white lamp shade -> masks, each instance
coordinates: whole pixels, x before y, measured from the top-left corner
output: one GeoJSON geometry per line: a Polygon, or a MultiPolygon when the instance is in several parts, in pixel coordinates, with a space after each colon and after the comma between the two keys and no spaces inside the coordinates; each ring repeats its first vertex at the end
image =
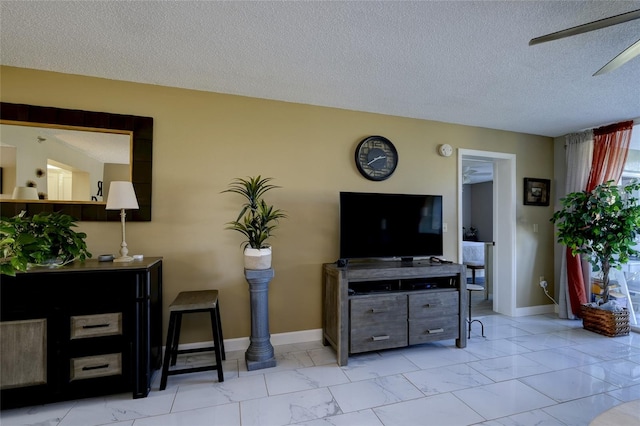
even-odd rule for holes
{"type": "Polygon", "coordinates": [[[139,209],[139,207],[133,185],[128,181],[113,181],[110,183],[106,208],[108,210],[133,209],[139,209]]]}
{"type": "Polygon", "coordinates": [[[37,189],[34,187],[15,187],[12,196],[13,199],[24,200],[39,200],[37,189]]]}

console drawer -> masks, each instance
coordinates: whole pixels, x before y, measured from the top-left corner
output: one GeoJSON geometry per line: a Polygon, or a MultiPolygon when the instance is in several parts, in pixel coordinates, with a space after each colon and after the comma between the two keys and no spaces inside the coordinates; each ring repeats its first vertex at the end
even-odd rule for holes
{"type": "Polygon", "coordinates": [[[356,298],[350,300],[350,352],[355,353],[407,346],[407,308],[406,295],[396,295],[394,296],[383,296],[356,298]]]}
{"type": "Polygon", "coordinates": [[[409,345],[419,344],[434,341],[458,338],[458,314],[432,318],[409,319],[409,345]]]}
{"type": "Polygon", "coordinates": [[[409,295],[409,318],[421,318],[439,316],[447,316],[458,312],[458,291],[427,291],[421,293],[409,295]]]}
{"type": "Polygon", "coordinates": [[[103,336],[122,335],[122,313],[118,312],[116,313],[109,313],[92,315],[74,316],[70,317],[70,338],[75,339],[99,337],[103,336]]]}
{"type": "Polygon", "coordinates": [[[122,353],[114,353],[112,354],[108,354],[75,358],[70,359],[70,381],[76,380],[118,375],[122,374],[122,353]]]}

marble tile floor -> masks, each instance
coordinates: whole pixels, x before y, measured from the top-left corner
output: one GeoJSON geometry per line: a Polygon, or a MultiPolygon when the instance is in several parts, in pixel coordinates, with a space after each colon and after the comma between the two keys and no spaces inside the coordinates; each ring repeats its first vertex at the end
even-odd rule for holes
{"type": "MultiPolygon", "coordinates": [[[[457,349],[454,340],[352,356],[347,366],[338,367],[333,350],[317,341],[275,347],[277,367],[247,372],[242,351],[228,353],[224,365],[225,381],[218,384],[213,371],[169,377],[167,390],[159,391],[159,373],[148,398],[132,400],[130,393],[0,411],[1,426],[30,425],[90,426],[107,424],[123,426],[168,425],[244,425],[368,425],[434,425],[587,425],[602,413],[623,403],[640,399],[640,334],[610,338],[583,330],[580,321],[559,320],[554,314],[513,318],[500,315],[478,317],[485,323],[486,339],[479,336],[479,328],[474,330],[466,349],[457,349]]],[[[193,365],[203,362],[210,353],[180,357],[179,365],[193,365]]],[[[636,419],[640,425],[640,413],[635,413],[636,419]]]]}

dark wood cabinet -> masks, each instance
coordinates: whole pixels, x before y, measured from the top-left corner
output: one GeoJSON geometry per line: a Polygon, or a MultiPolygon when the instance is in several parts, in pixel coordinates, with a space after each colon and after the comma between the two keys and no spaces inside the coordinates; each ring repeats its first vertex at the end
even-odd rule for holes
{"type": "Polygon", "coordinates": [[[347,365],[349,354],[393,348],[455,338],[457,347],[466,347],[466,340],[464,308],[467,302],[465,269],[462,265],[434,263],[426,260],[410,262],[374,262],[352,263],[345,267],[339,267],[334,264],[325,264],[323,268],[323,342],[336,348],[338,365],[347,365]]]}
{"type": "Polygon", "coordinates": [[[154,374],[162,366],[162,258],[147,258],[128,263],[99,262],[93,259],[54,269],[36,268],[12,277],[3,276],[0,285],[1,298],[0,325],[0,394],[3,408],[57,401],[121,392],[132,392],[133,398],[147,397],[154,374]]]}

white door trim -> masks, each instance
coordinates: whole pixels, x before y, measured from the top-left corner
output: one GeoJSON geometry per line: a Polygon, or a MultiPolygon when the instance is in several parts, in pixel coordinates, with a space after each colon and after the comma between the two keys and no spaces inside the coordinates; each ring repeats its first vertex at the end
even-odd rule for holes
{"type": "Polygon", "coordinates": [[[516,282],[515,278],[516,250],[516,155],[508,153],[462,149],[458,149],[458,236],[458,259],[462,263],[462,237],[461,233],[463,217],[462,204],[463,174],[462,159],[480,159],[493,162],[494,168],[493,195],[493,227],[495,244],[492,268],[493,274],[493,311],[510,316],[516,316],[516,282]]]}

